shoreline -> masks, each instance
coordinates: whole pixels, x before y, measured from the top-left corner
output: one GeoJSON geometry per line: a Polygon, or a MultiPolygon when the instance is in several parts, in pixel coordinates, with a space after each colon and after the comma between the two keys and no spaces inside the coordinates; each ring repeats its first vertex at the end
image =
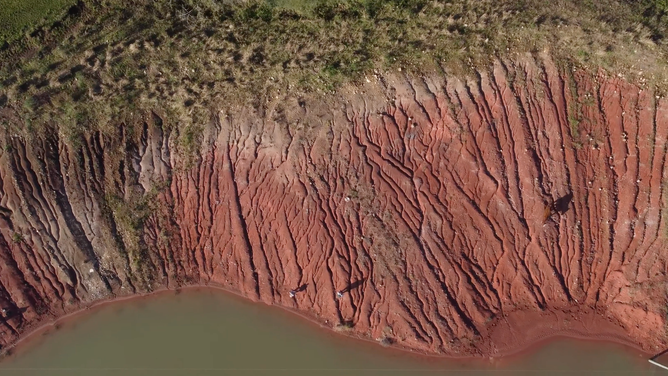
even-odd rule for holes
{"type": "MultiPolygon", "coordinates": [[[[462,362],[474,362],[490,367],[499,363],[515,362],[522,358],[529,356],[550,343],[562,339],[570,339],[590,343],[606,343],[619,346],[626,352],[645,359],[650,359],[654,355],[649,353],[633,342],[620,337],[614,333],[595,333],[589,334],[574,329],[570,330],[558,330],[541,335],[537,338],[524,341],[518,346],[512,346],[511,350],[499,351],[493,354],[484,354],[476,356],[467,355],[437,354],[427,352],[400,345],[382,346],[379,342],[372,339],[363,337],[352,332],[340,332],[322,322],[316,318],[284,306],[256,301],[236,292],[215,284],[182,286],[177,288],[162,288],[149,292],[100,300],[82,308],[59,317],[47,322],[41,323],[23,333],[17,341],[3,349],[0,355],[0,361],[15,356],[21,352],[29,350],[31,344],[36,344],[38,336],[44,336],[50,334],[52,328],[59,329],[59,325],[96,310],[120,303],[152,298],[169,293],[176,295],[188,290],[201,291],[213,291],[226,294],[245,303],[263,305],[273,309],[277,309],[293,318],[320,329],[325,334],[335,336],[345,340],[353,340],[365,346],[372,347],[374,351],[393,352],[406,356],[420,358],[424,361],[431,361],[448,360],[462,362]]],[[[537,327],[546,327],[550,323],[543,323],[537,327]]],[[[492,343],[490,336],[486,336],[488,344],[492,343]]]]}

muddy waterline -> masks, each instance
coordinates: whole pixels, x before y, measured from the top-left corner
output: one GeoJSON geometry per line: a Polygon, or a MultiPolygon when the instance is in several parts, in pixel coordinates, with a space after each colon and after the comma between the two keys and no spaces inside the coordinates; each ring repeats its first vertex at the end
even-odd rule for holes
{"type": "Polygon", "coordinates": [[[166,293],[150,298],[107,305],[87,315],[81,315],[31,339],[27,345],[19,346],[14,355],[0,362],[0,375],[298,375],[547,375],[660,375],[662,371],[649,365],[644,357],[614,344],[561,339],[555,339],[513,359],[489,361],[461,361],[426,358],[350,339],[321,329],[281,310],[248,302],[215,290],[186,291],[180,294],[166,293]]]}

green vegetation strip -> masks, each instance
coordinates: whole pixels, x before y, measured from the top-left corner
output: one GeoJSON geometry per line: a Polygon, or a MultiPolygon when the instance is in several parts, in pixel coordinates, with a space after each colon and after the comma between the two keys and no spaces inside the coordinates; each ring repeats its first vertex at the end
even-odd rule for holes
{"type": "Polygon", "coordinates": [[[76,3],[76,0],[0,0],[0,45],[4,44],[4,41],[18,39],[24,32],[32,32],[40,26],[57,21],[70,7],[76,3]]]}
{"type": "MultiPolygon", "coordinates": [[[[166,126],[178,123],[179,145],[185,154],[196,152],[199,132],[217,108],[239,103],[260,107],[285,92],[331,94],[344,84],[354,84],[378,70],[426,74],[437,72],[473,77],[495,60],[511,61],[529,55],[548,53],[562,66],[573,64],[594,70],[600,67],[643,84],[667,87],[666,62],[667,8],[664,0],[641,1],[515,0],[278,0],[237,2],[208,0],[84,0],[68,10],[59,23],[48,22],[0,49],[0,105],[12,108],[17,114],[11,122],[16,131],[36,133],[48,123],[54,125],[76,145],[87,132],[115,127],[111,124],[151,110],[166,114],[166,126]]],[[[29,16],[23,5],[3,10],[5,15],[19,14],[14,24],[26,25],[50,12],[45,5],[32,7],[29,16]]],[[[68,2],[54,1],[49,9],[64,9],[68,2]]]]}

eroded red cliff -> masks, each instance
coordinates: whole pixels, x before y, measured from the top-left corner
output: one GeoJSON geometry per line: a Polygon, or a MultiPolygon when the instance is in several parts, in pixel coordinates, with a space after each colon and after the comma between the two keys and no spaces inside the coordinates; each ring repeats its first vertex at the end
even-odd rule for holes
{"type": "Polygon", "coordinates": [[[201,159],[186,169],[175,154],[175,136],[157,111],[134,126],[120,126],[114,135],[89,134],[77,148],[53,130],[29,139],[4,131],[5,148],[0,153],[0,305],[6,308],[0,331],[0,341],[8,346],[35,325],[100,300],[165,287],[216,284],[269,304],[283,305],[356,335],[432,353],[455,355],[495,355],[509,352],[559,332],[624,341],[654,353],[666,347],[666,175],[668,104],[665,99],[617,78],[559,69],[548,59],[526,59],[515,63],[499,62],[469,81],[446,76],[418,78],[397,74],[369,76],[365,85],[346,88],[326,99],[276,97],[260,110],[224,108],[204,130],[201,159]],[[565,196],[566,205],[546,219],[546,206],[565,196]],[[289,291],[303,285],[307,287],[290,299],[289,291]],[[354,285],[338,299],[336,292],[354,285]]]}

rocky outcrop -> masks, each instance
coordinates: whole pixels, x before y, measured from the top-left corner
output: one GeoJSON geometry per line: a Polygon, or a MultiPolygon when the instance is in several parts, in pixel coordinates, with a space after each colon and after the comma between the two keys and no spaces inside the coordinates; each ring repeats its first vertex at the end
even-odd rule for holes
{"type": "Polygon", "coordinates": [[[653,353],[666,345],[666,170],[668,126],[667,100],[616,77],[558,68],[551,60],[527,58],[513,63],[501,62],[465,81],[450,76],[414,77],[388,74],[369,76],[367,82],[322,99],[278,97],[257,109],[223,108],[204,129],[200,156],[195,164],[184,164],[177,151],[178,126],[156,111],[134,124],[121,124],[114,132],[88,134],[75,143],[52,129],[27,138],[6,128],[0,159],[0,303],[5,309],[0,336],[3,345],[11,344],[36,325],[101,300],[162,288],[207,284],[226,287],[255,300],[287,307],[348,333],[430,353],[454,355],[500,355],[552,334],[563,333],[620,340],[653,353]],[[288,293],[302,286],[292,299],[288,293]]]}

